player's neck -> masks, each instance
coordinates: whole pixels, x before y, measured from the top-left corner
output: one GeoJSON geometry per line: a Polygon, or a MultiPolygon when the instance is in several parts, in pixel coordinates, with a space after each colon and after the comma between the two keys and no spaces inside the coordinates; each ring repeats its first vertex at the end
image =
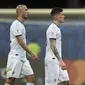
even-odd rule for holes
{"type": "Polygon", "coordinates": [[[18,17],[17,20],[19,20],[22,24],[24,21],[24,19],[22,17],[18,17]]]}
{"type": "Polygon", "coordinates": [[[54,20],[54,23],[58,26],[60,26],[61,23],[56,20],[54,20]]]}

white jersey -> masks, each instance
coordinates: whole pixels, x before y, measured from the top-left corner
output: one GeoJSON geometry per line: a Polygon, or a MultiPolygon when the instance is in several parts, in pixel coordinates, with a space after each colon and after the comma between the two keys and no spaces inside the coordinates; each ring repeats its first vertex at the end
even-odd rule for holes
{"type": "MultiPolygon", "coordinates": [[[[26,33],[24,25],[19,21],[17,20],[15,20],[12,24],[10,28],[10,51],[9,55],[17,55],[20,59],[24,60],[22,59],[26,59],[26,51],[22,48],[18,42],[16,37],[20,35],[22,35],[23,39],[23,40],[26,44],[26,33]]],[[[9,56],[12,57],[16,57],[14,56],[9,56]]]]}
{"type": "Polygon", "coordinates": [[[52,23],[48,28],[46,32],[47,44],[46,49],[45,64],[45,85],[58,85],[58,83],[65,81],[69,81],[69,79],[68,75],[67,70],[62,70],[61,66],[60,65],[58,60],[51,49],[50,44],[50,39],[53,38],[51,39],[56,39],[56,47],[60,56],[61,57],[62,57],[61,52],[61,32],[57,25],[54,23],[52,23]]]}
{"type": "Polygon", "coordinates": [[[55,57],[56,59],[56,57],[52,51],[50,45],[50,38],[55,39],[56,39],[56,47],[61,58],[61,32],[57,25],[54,23],[52,23],[48,28],[46,32],[47,43],[46,50],[46,55],[47,59],[51,59],[55,57]]]}

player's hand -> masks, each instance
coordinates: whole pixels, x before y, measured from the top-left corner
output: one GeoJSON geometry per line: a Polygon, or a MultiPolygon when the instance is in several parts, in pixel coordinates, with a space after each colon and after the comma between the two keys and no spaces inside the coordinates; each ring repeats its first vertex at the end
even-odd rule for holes
{"type": "Polygon", "coordinates": [[[63,60],[60,60],[59,63],[62,69],[62,70],[66,70],[66,65],[63,60]]]}
{"type": "Polygon", "coordinates": [[[32,59],[38,61],[40,61],[40,58],[39,57],[34,55],[33,57],[32,55],[32,59]]]}

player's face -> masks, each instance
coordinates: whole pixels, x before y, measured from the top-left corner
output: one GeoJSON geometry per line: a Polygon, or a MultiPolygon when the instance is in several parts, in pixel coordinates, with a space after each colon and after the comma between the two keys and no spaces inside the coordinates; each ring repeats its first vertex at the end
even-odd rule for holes
{"type": "Polygon", "coordinates": [[[60,23],[64,22],[64,20],[65,16],[64,16],[63,12],[58,13],[60,14],[56,14],[56,18],[60,23]]]}
{"type": "Polygon", "coordinates": [[[29,14],[28,9],[27,7],[24,7],[22,13],[22,17],[25,19],[27,19],[29,14]]]}

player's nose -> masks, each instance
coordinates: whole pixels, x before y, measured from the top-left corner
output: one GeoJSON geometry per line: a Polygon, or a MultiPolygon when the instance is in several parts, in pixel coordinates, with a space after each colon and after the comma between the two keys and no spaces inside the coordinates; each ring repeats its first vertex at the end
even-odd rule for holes
{"type": "Polygon", "coordinates": [[[29,15],[29,10],[28,13],[29,15]]]}
{"type": "Polygon", "coordinates": [[[62,16],[65,18],[65,15],[62,16]]]}

